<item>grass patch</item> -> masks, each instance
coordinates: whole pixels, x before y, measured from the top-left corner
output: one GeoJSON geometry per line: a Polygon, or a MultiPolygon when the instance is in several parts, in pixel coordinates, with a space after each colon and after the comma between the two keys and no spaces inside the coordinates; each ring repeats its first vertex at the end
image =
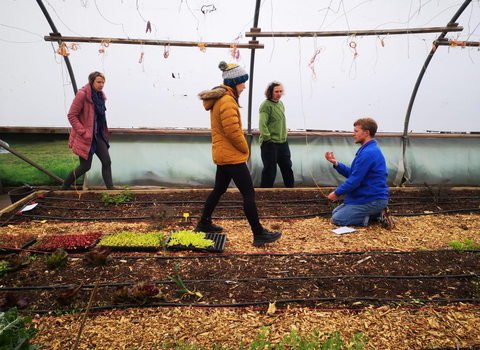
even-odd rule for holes
{"type": "MultiPolygon", "coordinates": [[[[8,143],[11,148],[25,157],[61,178],[65,178],[74,168],[79,165],[79,159],[71,150],[68,146],[68,135],[60,134],[0,134],[0,139],[8,143]]],[[[3,187],[20,187],[27,183],[33,186],[58,186],[60,183],[13,154],[2,154],[0,156],[0,175],[3,187]]],[[[83,178],[77,179],[77,184],[83,184],[83,178]]]]}

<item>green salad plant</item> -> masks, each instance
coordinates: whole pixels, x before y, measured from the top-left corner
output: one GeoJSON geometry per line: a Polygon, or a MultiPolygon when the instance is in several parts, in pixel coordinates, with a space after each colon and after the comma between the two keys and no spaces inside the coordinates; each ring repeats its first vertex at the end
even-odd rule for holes
{"type": "Polygon", "coordinates": [[[118,205],[118,204],[131,201],[133,198],[134,193],[130,190],[130,188],[127,184],[124,189],[125,190],[122,190],[120,194],[114,195],[110,195],[106,192],[102,192],[102,202],[103,200],[105,206],[109,206],[107,205],[112,204],[118,205]]]}
{"type": "Polygon", "coordinates": [[[179,245],[186,246],[190,246],[198,248],[206,248],[214,246],[214,242],[209,239],[205,239],[205,233],[201,232],[196,232],[189,230],[180,231],[174,232],[170,235],[170,239],[168,245],[169,246],[179,245]]]}
{"type": "Polygon", "coordinates": [[[22,349],[31,350],[36,349],[43,345],[42,343],[36,344],[30,344],[30,340],[38,333],[38,329],[31,327],[27,329],[24,325],[31,323],[31,317],[27,316],[22,318],[18,314],[16,308],[13,308],[6,312],[0,312],[0,349],[22,349]]]}
{"type": "Polygon", "coordinates": [[[99,244],[100,245],[114,247],[133,247],[131,246],[140,247],[159,247],[163,238],[163,233],[159,232],[153,232],[144,234],[140,233],[136,233],[124,231],[124,232],[114,234],[103,237],[99,244]]]}
{"type": "Polygon", "coordinates": [[[68,259],[68,253],[62,248],[57,248],[51,255],[47,255],[46,260],[46,262],[45,260],[47,266],[52,269],[59,268],[63,266],[67,263],[68,259]]]}

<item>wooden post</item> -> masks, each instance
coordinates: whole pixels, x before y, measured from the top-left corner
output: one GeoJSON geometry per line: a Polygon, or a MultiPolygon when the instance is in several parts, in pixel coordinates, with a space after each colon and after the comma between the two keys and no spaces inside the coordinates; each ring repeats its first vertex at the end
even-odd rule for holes
{"type": "Polygon", "coordinates": [[[80,337],[82,333],[85,322],[95,295],[96,295],[97,289],[98,289],[99,281],[97,281],[95,285],[88,304],[87,307],[86,311],[82,320],[82,322],[75,342],[72,348],[72,350],[76,350],[79,342],[80,337]]]}

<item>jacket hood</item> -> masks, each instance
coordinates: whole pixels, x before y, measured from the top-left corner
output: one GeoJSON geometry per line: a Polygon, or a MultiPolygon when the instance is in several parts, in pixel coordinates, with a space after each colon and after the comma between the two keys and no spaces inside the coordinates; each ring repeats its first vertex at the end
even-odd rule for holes
{"type": "Polygon", "coordinates": [[[210,90],[206,90],[199,93],[198,95],[201,100],[203,100],[204,108],[208,111],[212,109],[218,99],[219,99],[225,95],[228,94],[233,96],[233,92],[228,87],[224,86],[217,86],[210,90]]]}

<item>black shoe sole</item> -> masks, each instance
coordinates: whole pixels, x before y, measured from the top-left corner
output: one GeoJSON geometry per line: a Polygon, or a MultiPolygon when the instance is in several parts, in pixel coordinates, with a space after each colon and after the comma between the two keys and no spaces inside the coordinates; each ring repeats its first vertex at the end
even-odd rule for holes
{"type": "Polygon", "coordinates": [[[254,238],[253,245],[253,246],[257,247],[262,246],[265,244],[272,243],[276,241],[281,238],[281,233],[278,237],[272,240],[267,241],[257,240],[257,242],[254,238]]]}

